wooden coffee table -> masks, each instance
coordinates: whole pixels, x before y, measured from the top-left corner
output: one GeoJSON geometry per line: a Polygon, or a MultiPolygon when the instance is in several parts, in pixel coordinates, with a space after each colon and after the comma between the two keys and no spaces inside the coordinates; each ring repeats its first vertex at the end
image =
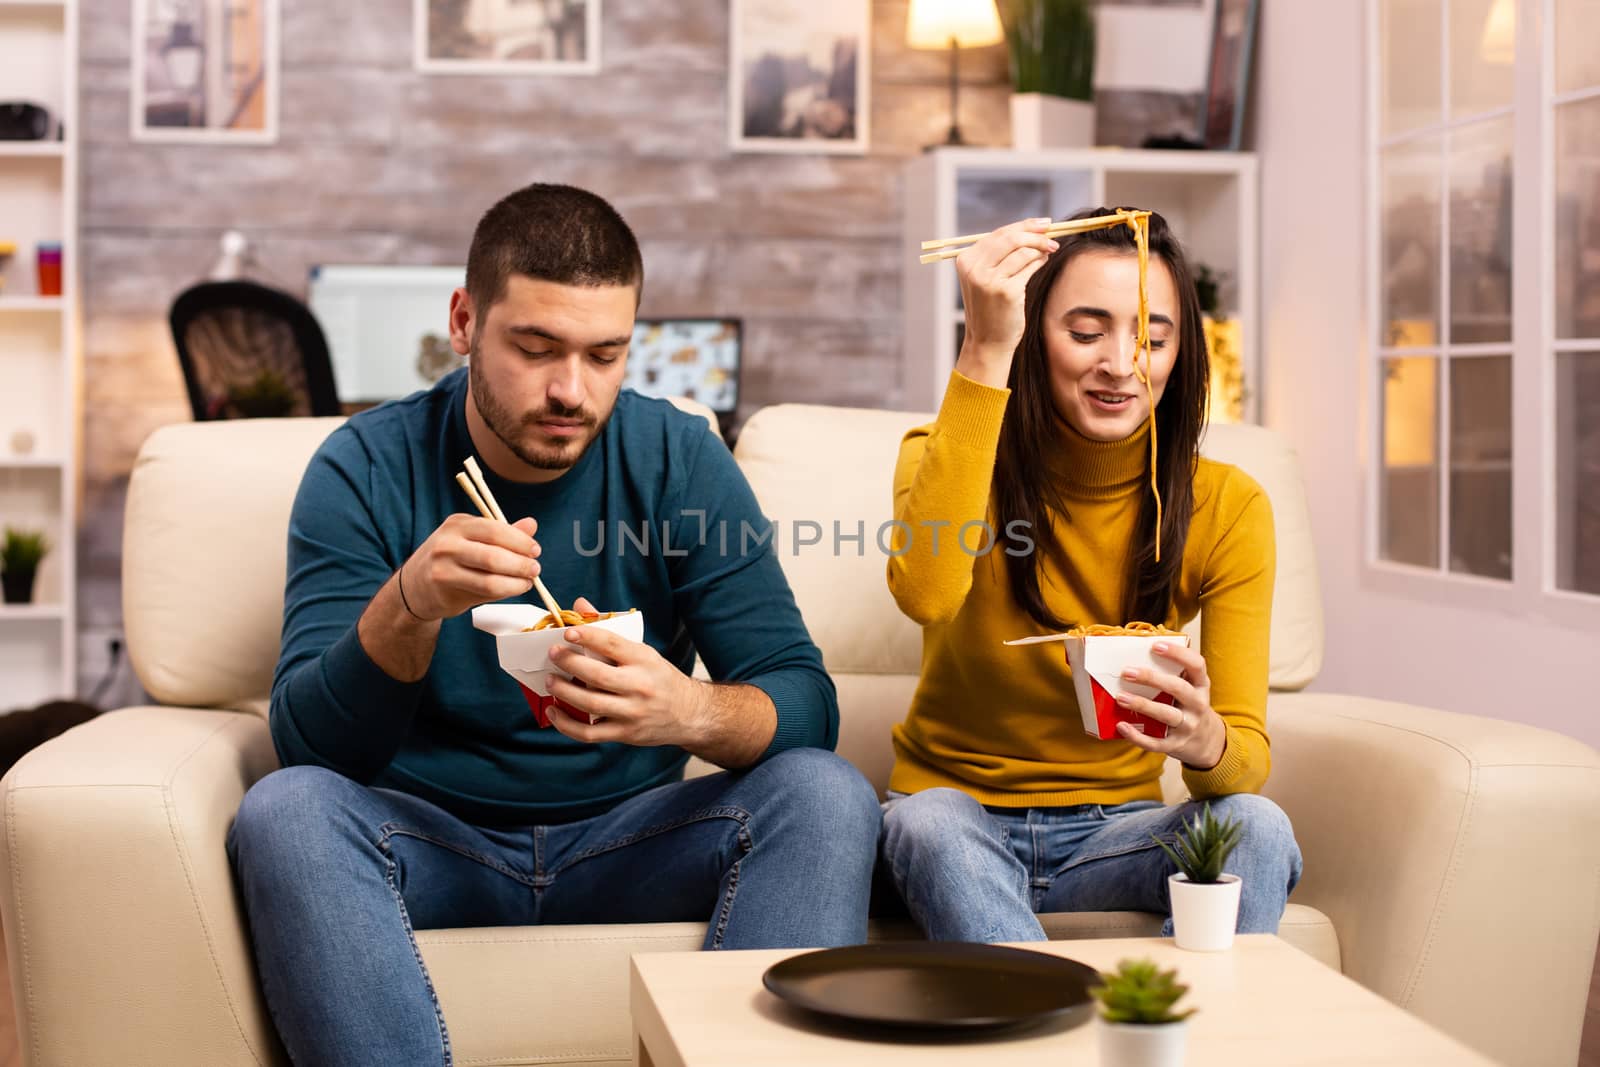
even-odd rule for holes
{"type": "MultiPolygon", "coordinates": [[[[1128,957],[1148,957],[1177,970],[1192,990],[1185,1002],[1200,1011],[1191,1019],[1187,1067],[1305,1064],[1347,1065],[1489,1065],[1489,1060],[1276,937],[1251,934],[1237,938],[1232,951],[1217,954],[1185,953],[1169,939],[1123,939],[1060,941],[1021,946],[1082,961],[1104,971],[1128,957]]],[[[856,1038],[837,1033],[767,992],[760,981],[765,970],[794,951],[646,953],[632,956],[631,1008],[635,1037],[635,1062],[642,1067],[807,1067],[985,1065],[1000,1063],[1008,1067],[1098,1063],[1096,1023],[1065,1030],[1058,1024],[1005,1036],[905,1042],[856,1038]]]]}

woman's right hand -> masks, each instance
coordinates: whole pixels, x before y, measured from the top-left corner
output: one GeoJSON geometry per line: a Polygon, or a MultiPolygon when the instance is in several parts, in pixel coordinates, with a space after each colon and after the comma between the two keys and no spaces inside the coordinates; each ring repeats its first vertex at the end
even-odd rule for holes
{"type": "Polygon", "coordinates": [[[1038,218],[1019,221],[994,231],[955,258],[965,312],[964,340],[955,370],[980,383],[1003,389],[1008,379],[1012,357],[1022,337],[1025,325],[1024,298],[1028,281],[1060,245],[1043,234],[1052,220],[1038,218]]]}

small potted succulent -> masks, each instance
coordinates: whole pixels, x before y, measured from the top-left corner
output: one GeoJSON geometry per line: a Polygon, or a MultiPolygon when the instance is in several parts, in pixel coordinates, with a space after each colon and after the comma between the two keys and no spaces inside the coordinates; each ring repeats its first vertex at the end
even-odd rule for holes
{"type": "Polygon", "coordinates": [[[1101,1006],[1099,1033],[1102,1067],[1181,1067],[1184,1061],[1187,1037],[1187,1020],[1194,1010],[1174,1011],[1175,1005],[1188,991],[1188,987],[1178,983],[1176,970],[1161,971],[1153,960],[1121,960],[1117,972],[1101,975],[1101,984],[1090,991],[1101,1006]]]}
{"type": "Polygon", "coordinates": [[[1221,297],[1222,287],[1228,280],[1228,274],[1215,272],[1206,264],[1197,264],[1195,271],[1195,285],[1202,313],[1203,330],[1209,355],[1210,383],[1208,398],[1208,422],[1234,423],[1243,421],[1246,392],[1242,362],[1242,321],[1225,310],[1221,297]]]}
{"type": "Polygon", "coordinates": [[[1238,876],[1223,873],[1224,864],[1239,844],[1243,826],[1235,820],[1218,820],[1207,803],[1170,845],[1159,838],[1154,839],[1180,869],[1168,879],[1175,939],[1179,948],[1194,951],[1222,951],[1231,947],[1237,922],[1241,885],[1238,876]]]}
{"type": "Polygon", "coordinates": [[[51,547],[44,532],[20,530],[7,526],[0,547],[0,586],[3,590],[3,602],[14,604],[26,604],[32,601],[35,580],[40,563],[51,547]]]}

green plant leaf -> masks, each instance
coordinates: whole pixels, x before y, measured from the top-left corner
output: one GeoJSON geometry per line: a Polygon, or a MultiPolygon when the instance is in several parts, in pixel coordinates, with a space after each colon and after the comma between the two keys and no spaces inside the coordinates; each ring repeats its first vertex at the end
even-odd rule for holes
{"type": "Polygon", "coordinates": [[[1198,884],[1214,884],[1222,878],[1226,862],[1241,841],[1243,825],[1234,819],[1218,820],[1207,802],[1191,822],[1179,821],[1182,828],[1171,846],[1153,834],[1153,839],[1168,855],[1190,882],[1198,884]]]}
{"type": "Polygon", "coordinates": [[[44,531],[20,530],[7,525],[3,539],[0,543],[0,571],[7,573],[27,573],[36,571],[43,558],[53,547],[44,531]]]}
{"type": "Polygon", "coordinates": [[[1194,1014],[1193,1010],[1178,1012],[1173,1010],[1176,1004],[1188,991],[1188,987],[1178,983],[1176,970],[1162,971],[1151,959],[1131,960],[1120,961],[1117,971],[1101,975],[1101,983],[1089,991],[1100,1004],[1102,1016],[1109,1022],[1154,1025],[1181,1021],[1194,1014]]]}
{"type": "Polygon", "coordinates": [[[283,375],[272,368],[263,368],[256,377],[248,382],[232,386],[227,390],[228,402],[238,414],[244,417],[280,417],[289,415],[293,410],[298,398],[296,392],[283,375]]]}
{"type": "Polygon", "coordinates": [[[1001,14],[1010,56],[1014,90],[1019,93],[1043,93],[1076,100],[1092,101],[1096,35],[1093,7],[1090,0],[1001,0],[1001,14]]]}

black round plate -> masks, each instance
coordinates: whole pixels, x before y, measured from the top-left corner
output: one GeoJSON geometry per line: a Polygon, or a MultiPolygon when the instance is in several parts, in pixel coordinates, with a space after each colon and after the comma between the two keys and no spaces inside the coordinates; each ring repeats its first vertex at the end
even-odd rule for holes
{"type": "Polygon", "coordinates": [[[814,951],[785,959],[767,970],[762,979],[767,989],[794,1006],[846,1023],[924,1031],[958,1031],[1008,1027],[1076,1014],[1080,1023],[1091,1015],[1089,989],[1100,981],[1096,970],[1079,962],[1039,952],[994,945],[957,942],[908,942],[864,945],[814,951]]]}

